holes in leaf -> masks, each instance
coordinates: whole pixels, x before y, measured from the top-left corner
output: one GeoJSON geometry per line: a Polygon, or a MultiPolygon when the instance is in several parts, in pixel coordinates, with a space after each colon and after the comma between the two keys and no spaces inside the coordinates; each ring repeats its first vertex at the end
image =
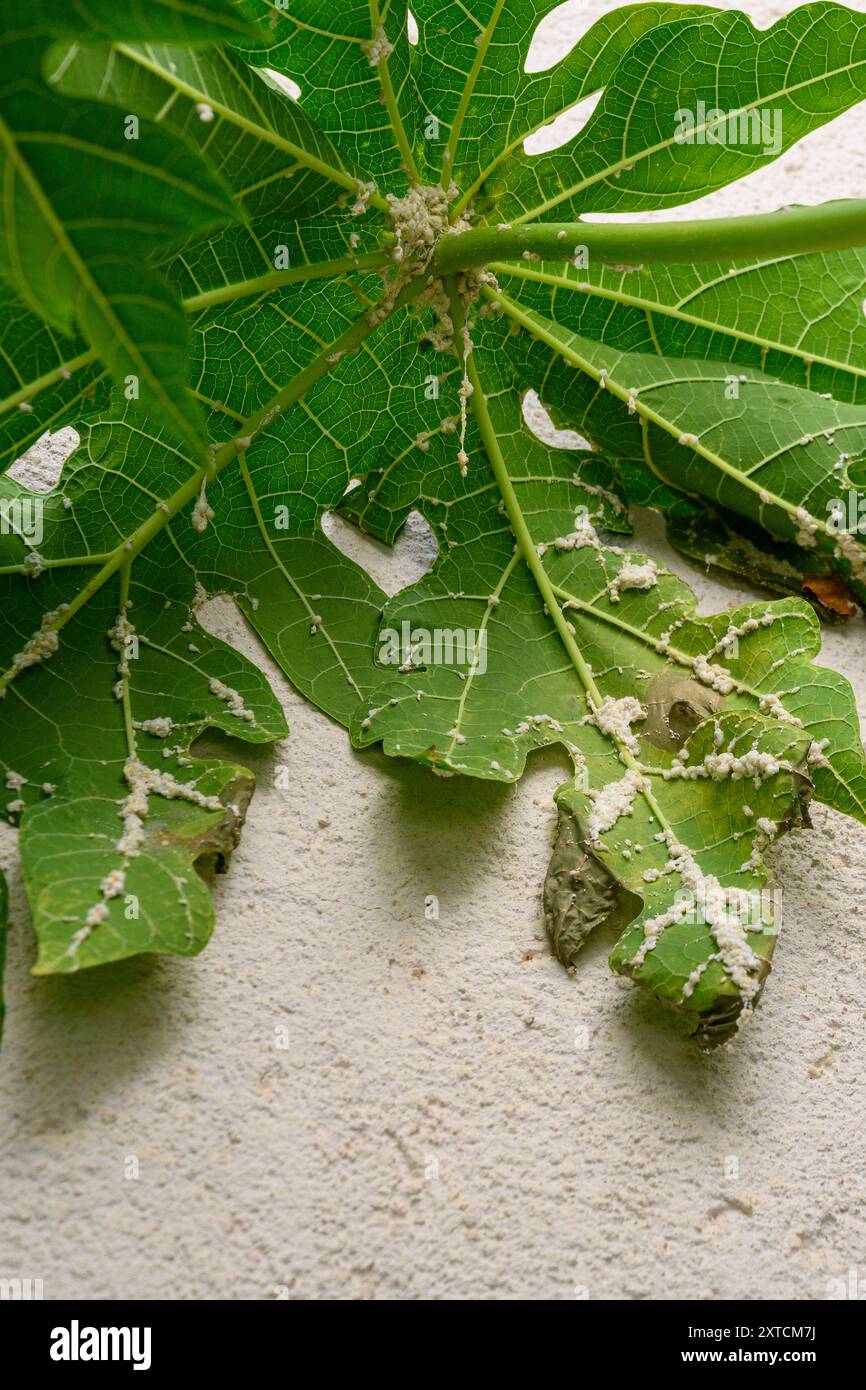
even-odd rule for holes
{"type": "Polygon", "coordinates": [[[560,448],[586,451],[591,450],[591,445],[583,436],[573,430],[560,430],[554,424],[548,412],[539,399],[535,391],[530,390],[525,393],[522,404],[523,418],[530,431],[542,442],[551,446],[560,448]]]}
{"type": "Polygon", "coordinates": [[[424,517],[418,511],[411,511],[393,546],[389,546],[362,532],[344,518],[334,513],[325,513],[322,519],[322,528],[330,541],[345,555],[357,564],[389,595],[393,595],[424,577],[431,569],[437,557],[438,549],[434,532],[424,517]]]}
{"type": "Polygon", "coordinates": [[[550,123],[529,135],[523,142],[526,154],[535,155],[557,149],[575,137],[588,122],[603,93],[597,92],[565,110],[550,123]]]}
{"type": "MultiPolygon", "coordinates": [[[[524,65],[524,72],[539,73],[552,68],[561,63],[584,35],[587,28],[586,6],[575,6],[571,0],[567,0],[541,19],[532,36],[524,65]]],[[[556,149],[575,137],[589,119],[602,94],[597,92],[561,112],[553,121],[526,137],[523,143],[526,154],[535,155],[556,149]]]]}
{"type": "Polygon", "coordinates": [[[301,89],[298,83],[289,77],[274,70],[266,68],[262,70],[277,88],[291,97],[296,100],[300,97],[301,89]]]}
{"type": "Polygon", "coordinates": [[[588,30],[586,7],[574,5],[573,0],[566,1],[545,15],[536,28],[531,39],[523,69],[528,73],[542,72],[560,63],[588,30]]]}
{"type": "Polygon", "coordinates": [[[73,427],[67,426],[54,433],[47,431],[22,455],[7,470],[9,476],[22,486],[36,492],[48,492],[57,486],[65,463],[79,445],[81,437],[73,427]]]}

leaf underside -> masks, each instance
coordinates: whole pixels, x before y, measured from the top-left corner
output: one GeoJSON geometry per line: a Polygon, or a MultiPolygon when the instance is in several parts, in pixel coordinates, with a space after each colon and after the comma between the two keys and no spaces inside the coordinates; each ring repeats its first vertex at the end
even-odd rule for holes
{"type": "Polygon", "coordinates": [[[866,484],[865,252],[835,251],[692,265],[617,265],[503,256],[480,282],[462,276],[441,285],[452,331],[430,303],[424,262],[396,271],[388,199],[441,183],[453,218],[478,227],[677,207],[753,171],[866,95],[866,19],[831,3],[808,7],[759,32],[743,15],[669,4],[630,5],[605,16],[551,69],[525,71],[528,44],[551,2],[424,0],[413,6],[419,42],[408,42],[406,5],[303,0],[288,13],[261,0],[199,8],[168,0],[147,7],[92,2],[85,13],[44,0],[12,9],[0,93],[4,200],[0,450],[6,468],[48,430],[74,425],[81,440],[40,510],[14,470],[0,477],[4,650],[0,658],[0,759],[39,943],[36,973],[68,972],[142,952],[195,955],[213,930],[208,871],[226,865],[254,785],[245,767],[195,755],[194,742],[209,727],[257,744],[285,736],[284,714],[261,672],[200,626],[196,610],[209,594],[228,593],[294,685],[366,746],[421,762],[440,775],[516,782],[534,747],[562,745],[574,772],[557,796],[558,830],[543,900],[553,950],[568,967],[597,924],[617,930],[611,965],[687,1016],[704,1047],[726,1041],[753,1010],[765,983],[777,930],[763,850],[806,818],[809,795],[866,822],[866,768],[850,686],[818,665],[818,610],[841,618],[866,599],[866,548],[828,522],[834,500],[866,484]],[[706,617],[683,582],[624,546],[631,504],[659,509],[678,548],[783,595],[706,617]],[[439,545],[431,573],[390,599],[326,538],[321,520],[332,511],[390,543],[413,510],[427,518],[439,545]],[[702,103],[740,113],[781,112],[779,147],[676,141],[676,112],[702,103]],[[594,94],[595,112],[563,149],[530,156],[524,139],[594,94]],[[567,450],[540,441],[525,420],[527,390],[593,447],[567,450]]]}

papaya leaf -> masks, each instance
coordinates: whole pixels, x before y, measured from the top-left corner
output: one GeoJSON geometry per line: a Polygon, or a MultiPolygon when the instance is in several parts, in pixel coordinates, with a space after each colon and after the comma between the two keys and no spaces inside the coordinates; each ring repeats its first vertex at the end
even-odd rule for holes
{"type": "Polygon", "coordinates": [[[833,503],[864,486],[862,275],[866,209],[859,201],[700,224],[606,224],[574,220],[587,213],[671,208],[752,171],[866,95],[866,19],[832,3],[810,6],[760,33],[741,15],[672,4],[631,5],[604,16],[560,61],[539,72],[526,61],[532,34],[553,3],[418,1],[416,44],[405,4],[298,0],[293,6],[94,3],[79,13],[45,0],[8,29],[0,107],[7,170],[1,267],[8,282],[0,368],[0,449],[7,465],[47,429],[71,424],[81,439],[53,490],[37,497],[7,472],[0,480],[0,580],[5,594],[0,675],[0,757],[36,930],[39,974],[66,973],[141,952],[195,955],[213,930],[208,870],[224,866],[242,825],[253,777],[242,765],[197,754],[195,740],[210,727],[260,745],[285,735],[284,715],[261,673],[198,622],[207,595],[229,594],[295,686],[366,745],[425,764],[438,774],[515,783],[534,748],[559,743],[571,760],[543,902],[553,949],[569,968],[593,925],[615,928],[613,967],[688,1017],[702,1046],[725,1042],[753,1011],[765,982],[778,926],[763,853],[788,828],[806,823],[809,795],[866,821],[866,770],[852,693],[844,678],[815,664],[821,640],[815,612],[793,592],[811,576],[831,608],[841,584],[866,599],[863,543],[833,503]],[[685,549],[741,570],[786,594],[705,618],[689,589],[655,561],[618,546],[634,501],[658,507],[685,549]],[[439,557],[424,579],[390,598],[328,539],[326,516],[335,512],[389,542],[415,509],[431,524],[439,557]],[[523,141],[596,93],[594,116],[561,151],[529,156],[523,141]],[[528,424],[527,388],[596,447],[567,450],[541,441],[528,424]]]}
{"type": "MultiPolygon", "coordinates": [[[[242,823],[253,782],[245,769],[190,760],[190,744],[204,728],[215,727],[251,742],[268,742],[285,733],[283,715],[262,674],[200,628],[194,610],[207,592],[230,591],[278,658],[293,648],[293,677],[302,690],[346,719],[362,694],[383,595],[357,566],[334,550],[318,526],[323,511],[339,502],[349,480],[344,455],[330,445],[322,421],[352,415],[338,386],[328,380],[309,392],[308,448],[288,477],[279,401],[255,410],[246,384],[246,420],[235,414],[231,398],[212,414],[214,432],[232,432],[214,458],[215,475],[205,491],[199,471],[152,429],[142,409],[116,392],[105,411],[78,422],[83,436],[57,490],[42,500],[40,550],[21,532],[2,537],[0,573],[15,618],[6,625],[0,682],[4,749],[8,815],[21,820],[22,856],[40,949],[38,971],[66,971],[145,950],[192,954],[206,942],[212,923],[211,900],[192,867],[205,857],[225,861],[242,823]],[[76,721],[54,714],[67,688],[76,690],[76,721]],[[83,861],[71,891],[69,856],[83,861]],[[28,684],[27,698],[20,702],[21,676],[28,684]],[[206,524],[215,512],[222,518],[219,528],[206,524]],[[130,815],[142,823],[125,828],[130,815]]],[[[8,508],[34,498],[8,476],[0,484],[0,498],[8,508]]],[[[378,416],[373,410],[358,422],[367,433],[378,416]]],[[[349,355],[346,369],[364,370],[365,361],[349,355]]],[[[327,349],[319,355],[323,374],[328,371],[327,349]]]]}
{"type": "Polygon", "coordinates": [[[533,157],[520,150],[498,171],[489,188],[499,219],[522,222],[556,213],[558,219],[588,212],[622,212],[680,206],[761,168],[806,134],[861,101],[866,60],[866,17],[834,4],[815,4],[797,9],[761,32],[740,12],[689,16],[652,28],[626,51],[607,83],[603,97],[576,139],[561,150],[533,157]]]}
{"type": "Polygon", "coordinates": [[[276,72],[302,86],[302,108],[330,138],[343,145],[349,139],[358,159],[371,178],[387,183],[392,192],[404,189],[409,172],[417,176],[414,151],[421,136],[417,128],[419,105],[409,61],[406,0],[381,4],[376,0],[320,0],[312,11],[309,6],[274,7],[270,0],[240,0],[239,9],[258,22],[258,38],[241,44],[245,59],[254,66],[276,72]]]}
{"type": "Polygon", "coordinates": [[[705,358],[755,368],[789,383],[854,404],[866,397],[866,324],[861,303],[866,274],[866,254],[860,248],[797,256],[775,255],[771,245],[766,254],[743,263],[609,265],[590,255],[583,266],[499,264],[492,267],[506,292],[577,334],[635,352],[654,352],[663,357],[705,358]]]}
{"type": "Polygon", "coordinates": [[[207,457],[201,415],[187,391],[187,322],[166,282],[145,263],[157,245],[181,239],[193,228],[213,227],[238,215],[227,189],[186,146],[134,115],[128,118],[92,102],[70,102],[44,86],[38,74],[42,49],[38,39],[5,35],[0,53],[6,78],[0,88],[0,169],[3,181],[3,217],[0,232],[0,274],[47,324],[67,336],[78,330],[112,374],[137,396],[144,394],[153,413],[199,461],[207,457]],[[99,210],[82,216],[83,207],[99,210]]]}
{"type": "Polygon", "coordinates": [[[620,925],[625,904],[631,919],[620,935],[610,960],[614,968],[652,991],[661,1002],[685,1014],[694,1023],[696,1040],[707,1050],[729,1040],[752,1013],[767,976],[778,931],[777,904],[760,861],[763,849],[785,830],[803,824],[806,799],[803,764],[808,742],[795,730],[743,717],[721,716],[712,727],[704,723],[682,748],[688,766],[695,769],[728,757],[738,771],[738,760],[780,771],[764,777],[735,776],[729,780],[668,783],[660,803],[666,824],[660,832],[652,803],[642,795],[629,804],[626,816],[598,839],[591,838],[602,800],[568,785],[558,791],[558,844],[545,887],[546,921],[557,955],[569,966],[593,922],[584,915],[575,923],[584,877],[596,878],[595,903],[600,896],[605,908],[593,915],[620,925]],[[600,868],[605,876],[599,895],[600,868]]]}
{"type": "MultiPolygon", "coordinates": [[[[268,742],[286,733],[282,712],[260,671],[201,628],[190,609],[197,593],[190,568],[173,564],[176,553],[168,533],[136,560],[101,555],[117,545],[118,493],[134,489],[140,501],[125,513],[129,522],[153,508],[143,469],[122,478],[102,470],[93,457],[67,481],[66,491],[44,499],[45,554],[33,559],[26,583],[3,567],[7,619],[1,663],[2,768],[9,816],[22,822],[22,861],[40,946],[36,972],[68,971],[146,950],[194,955],[209,938],[214,916],[209,893],[194,867],[207,859],[220,864],[227,860],[242,825],[253,782],[245,768],[191,758],[190,745],[204,728],[218,728],[252,743],[268,742]],[[97,589],[93,582],[114,562],[116,568],[97,589]],[[100,494],[93,483],[100,475],[106,486],[100,494]]],[[[9,478],[1,480],[4,503],[23,500],[26,491],[9,478]]],[[[2,538],[7,554],[22,547],[17,535],[2,538]]]]}
{"type": "Polygon", "coordinates": [[[857,610],[852,593],[833,571],[833,559],[793,544],[773,540],[759,527],[720,508],[710,508],[673,488],[639,466],[619,462],[614,471],[630,504],[655,509],[665,520],[667,538],[678,551],[705,566],[747,578],[755,584],[777,593],[805,597],[829,623],[850,618],[857,610]]]}
{"type": "Polygon", "coordinates": [[[425,166],[432,180],[454,178],[462,190],[455,206],[462,211],[494,176],[510,178],[511,162],[522,154],[524,140],[606,85],[621,58],[641,35],[671,19],[712,14],[708,7],[659,3],[632,4],[615,10],[599,19],[559,63],[541,72],[528,72],[523,63],[538,22],[558,6],[550,0],[485,0],[469,9],[455,0],[422,0],[412,7],[418,26],[418,51],[414,69],[419,96],[428,119],[424,142],[425,166]]]}
{"type": "Polygon", "coordinates": [[[183,43],[189,45],[239,41],[249,37],[252,27],[229,0],[209,0],[205,7],[192,0],[148,0],[147,5],[119,6],[115,0],[87,0],[87,5],[69,4],[64,0],[7,0],[7,25],[10,30],[30,30],[39,34],[74,37],[80,42],[97,42],[116,37],[120,31],[128,39],[183,43]]]}
{"type": "MultiPolygon", "coordinates": [[[[477,332],[470,366],[476,417],[467,480],[485,449],[507,507],[499,509],[497,489],[476,485],[415,502],[446,541],[432,574],[390,600],[384,612],[380,651],[394,670],[352,720],[353,739],[360,747],[381,740],[387,753],[424,762],[441,774],[462,773],[504,782],[519,778],[531,748],[560,742],[572,757],[580,786],[560,793],[577,821],[568,874],[588,856],[601,860],[609,893],[590,894],[591,920],[619,921],[624,898],[643,911],[637,921],[654,923],[671,909],[672,890],[730,888],[732,905],[744,907],[765,883],[759,852],[799,817],[811,783],[823,801],[866,816],[866,765],[858,738],[840,742],[832,731],[856,721],[850,688],[834,673],[810,665],[819,645],[816,618],[800,600],[752,605],[710,618],[698,617],[688,588],[645,557],[602,544],[593,523],[604,520],[611,494],[594,481],[585,489],[575,457],[599,470],[602,462],[535,444],[501,386],[501,341],[486,351],[477,332]],[[430,634],[472,634],[451,664],[440,664],[430,634]],[[698,794],[708,817],[694,812],[698,794]]],[[[739,1013],[756,995],[765,969],[753,961],[751,983],[732,988],[733,957],[718,956],[710,921],[700,918],[674,971],[665,938],[664,985],[652,960],[634,974],[667,1001],[696,1013],[702,1038],[718,1041],[739,1013]],[[700,992],[682,989],[700,963],[714,966],[700,992]]],[[[551,930],[557,950],[567,964],[587,928],[586,901],[562,879],[561,864],[553,870],[558,889],[584,925],[551,930]]],[[[386,472],[371,479],[370,490],[383,514],[407,504],[386,472]]],[[[351,494],[348,506],[359,519],[365,515],[364,487],[351,494]]],[[[633,957],[626,953],[614,958],[625,969],[633,957]]]]}
{"type": "Polygon", "coordinates": [[[248,214],[308,215],[325,209],[341,196],[356,195],[365,177],[287,94],[270,88],[256,71],[227,49],[187,50],[178,46],[112,44],[53,48],[49,70],[57,88],[72,97],[98,97],[124,111],[132,109],[206,154],[209,165],[232,190],[248,214]]]}
{"type": "Polygon", "coordinates": [[[621,352],[575,335],[499,293],[495,299],[515,323],[528,330],[534,340],[526,355],[526,371],[545,374],[545,398],[571,423],[615,457],[641,462],[661,480],[754,521],[771,533],[829,559],[858,598],[866,595],[866,547],[857,530],[849,531],[840,496],[859,487],[866,440],[864,409],[823,397],[751,369],[736,373],[723,364],[621,352]]]}

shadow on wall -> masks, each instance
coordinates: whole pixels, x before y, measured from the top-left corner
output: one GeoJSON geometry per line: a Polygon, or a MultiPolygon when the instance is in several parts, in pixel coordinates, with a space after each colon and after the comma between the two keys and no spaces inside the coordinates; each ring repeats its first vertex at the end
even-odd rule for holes
{"type": "Polygon", "coordinates": [[[85,1121],[93,1107],[107,1103],[122,1104],[125,1086],[136,1074],[163,1071],[166,1053],[175,1049],[197,1014],[196,1000],[202,985],[189,961],[175,962],[166,957],[139,956],[74,975],[36,978],[29,975],[36,948],[29,930],[24,951],[20,946],[21,931],[16,932],[20,945],[10,966],[10,974],[18,975],[14,996],[18,1002],[14,1015],[15,1045],[21,1072],[38,1071],[41,1083],[28,1091],[29,1120],[22,1133],[69,1132],[85,1121]]]}

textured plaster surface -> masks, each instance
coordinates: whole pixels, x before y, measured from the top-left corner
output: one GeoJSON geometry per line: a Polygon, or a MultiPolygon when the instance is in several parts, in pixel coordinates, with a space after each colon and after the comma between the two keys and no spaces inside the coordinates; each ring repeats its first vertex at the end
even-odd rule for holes
{"type": "MultiPolygon", "coordinates": [[[[349,748],[344,732],[306,704],[274,669],[226,601],[212,602],[209,622],[266,668],[286,704],[292,737],[271,752],[241,751],[260,781],[230,874],[217,883],[218,930],[197,961],[138,959],[73,978],[34,981],[28,974],[34,950],[10,833],[0,845],[13,887],[7,1025],[0,1080],[0,1276],[43,1278],[46,1297],[446,1299],[827,1298],[828,1282],[856,1268],[866,1290],[866,1222],[863,1211],[866,1043],[866,828],[817,807],[813,831],[793,833],[771,853],[782,891],[783,933],[761,1009],[733,1049],[705,1058],[656,1007],[609,972],[605,937],[592,941],[573,977],[549,956],[538,901],[552,832],[551,793],[566,771],[556,754],[536,756],[520,786],[508,789],[449,779],[349,748]],[[424,918],[427,895],[438,897],[439,921],[424,918]]],[[[694,208],[705,214],[861,195],[866,181],[861,112],[854,112],[797,146],[775,166],[694,208]]],[[[379,580],[394,590],[424,568],[427,538],[416,526],[391,555],[376,545],[360,547],[379,580]]],[[[850,676],[866,717],[866,625],[825,632],[823,660],[850,676]]],[[[640,537],[697,587],[704,610],[734,605],[749,594],[706,578],[670,553],[650,520],[640,537]]],[[[605,7],[572,3],[546,29],[551,58],[605,7]]],[[[763,26],[785,7],[763,3],[750,9],[763,26]]]]}

